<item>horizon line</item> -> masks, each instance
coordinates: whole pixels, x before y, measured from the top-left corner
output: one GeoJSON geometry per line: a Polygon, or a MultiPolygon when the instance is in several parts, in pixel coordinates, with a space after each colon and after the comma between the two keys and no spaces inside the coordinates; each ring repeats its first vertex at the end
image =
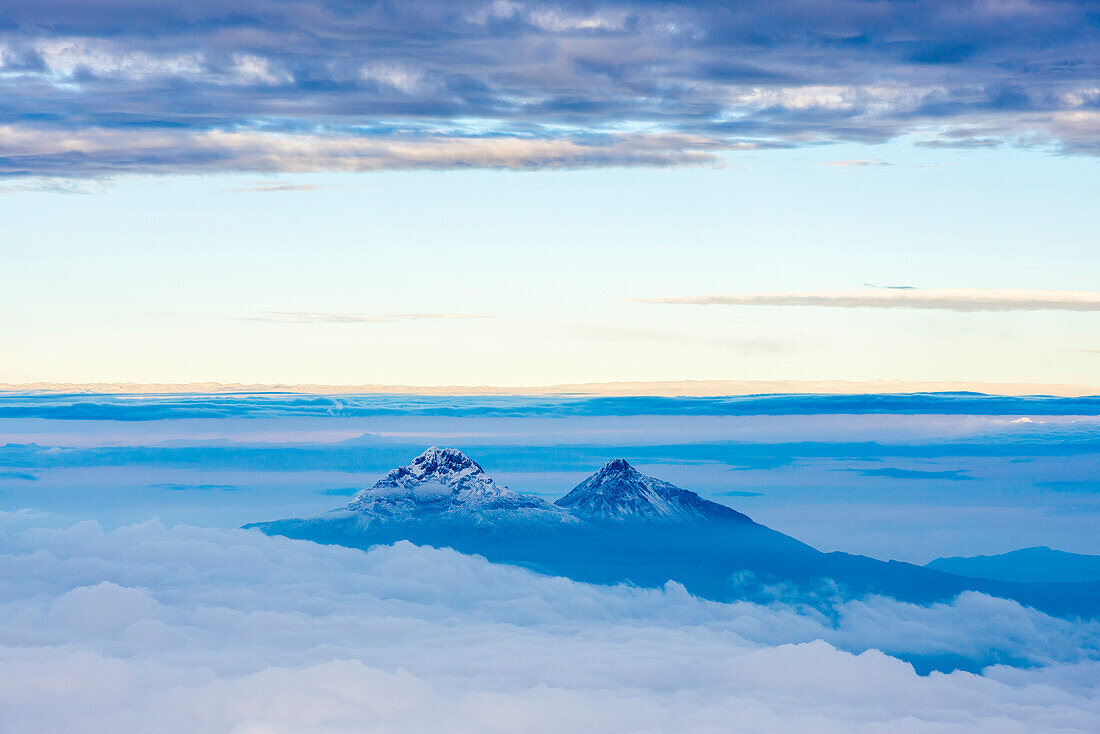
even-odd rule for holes
{"type": "Polygon", "coordinates": [[[833,394],[840,395],[971,392],[989,395],[1073,397],[1100,396],[1100,386],[1069,383],[930,381],[878,379],[870,380],[673,380],[566,383],[543,385],[395,385],[375,384],[339,385],[304,383],[189,382],[185,383],[95,382],[62,382],[0,383],[0,393],[176,394],[180,393],[213,394],[276,392],[343,395],[356,394],[378,394],[475,396],[480,395],[560,395],[567,394],[596,397],[705,397],[742,396],[769,394],[833,394]]]}

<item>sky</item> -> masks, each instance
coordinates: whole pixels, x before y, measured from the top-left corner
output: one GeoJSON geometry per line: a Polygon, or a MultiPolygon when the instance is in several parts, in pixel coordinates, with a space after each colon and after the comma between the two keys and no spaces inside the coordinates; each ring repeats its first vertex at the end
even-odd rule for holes
{"type": "Polygon", "coordinates": [[[898,380],[904,382],[1096,384],[1100,360],[1100,209],[1094,204],[1100,178],[1100,19],[1088,1],[881,2],[463,2],[355,3],[327,0],[174,3],[157,0],[0,2],[0,253],[6,277],[0,296],[0,383],[61,382],[520,385],[653,380],[898,380]]]}
{"type": "Polygon", "coordinates": [[[826,580],[811,589],[741,577],[755,600],[720,603],[694,597],[673,579],[660,588],[595,586],[406,542],[364,551],[261,535],[241,524],[328,512],[432,444],[460,447],[509,488],[555,500],[611,457],[733,508],[816,547],[921,563],[938,556],[1000,553],[1034,545],[1098,554],[1098,398],[935,395],[666,398],[687,380],[780,385],[888,384],[892,392],[947,384],[996,392],[1100,395],[1100,7],[1082,0],[0,0],[0,711],[0,733],[230,732],[727,732],[1075,734],[1100,731],[1100,628],[1096,619],[1060,618],[973,591],[923,607],[880,596],[848,598],[826,580]],[[448,385],[538,386],[612,381],[670,385],[630,388],[651,397],[446,396],[448,385]],[[209,384],[438,386],[433,396],[348,390],[244,392],[209,384]],[[204,383],[204,388],[119,391],[9,389],[27,383],[204,383]]]}

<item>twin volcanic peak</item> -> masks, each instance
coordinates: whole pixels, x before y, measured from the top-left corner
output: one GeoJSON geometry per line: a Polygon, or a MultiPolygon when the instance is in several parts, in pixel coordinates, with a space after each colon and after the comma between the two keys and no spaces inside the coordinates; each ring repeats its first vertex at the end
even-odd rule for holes
{"type": "Polygon", "coordinates": [[[708,521],[735,521],[752,522],[748,517],[724,505],[707,500],[695,493],[658,479],[641,474],[624,459],[613,459],[554,503],[581,516],[606,520],[644,519],[649,520],[708,521]]]}
{"type": "Polygon", "coordinates": [[[500,486],[461,451],[433,447],[360,493],[346,508],[312,518],[287,519],[245,525],[268,534],[364,549],[404,541],[483,556],[491,562],[511,564],[588,583],[610,584],[627,583],[648,588],[660,588],[672,578],[694,595],[718,601],[756,598],[758,583],[743,584],[744,578],[805,589],[808,599],[818,599],[825,578],[842,598],[861,598],[871,593],[917,604],[947,601],[968,590],[1012,599],[1049,614],[1100,617],[1099,582],[1031,584],[985,576],[971,578],[909,564],[835,552],[825,554],[797,540],[752,521],[736,511],[665,482],[641,474],[622,459],[611,460],[554,504],[500,486]]]}
{"type": "Polygon", "coordinates": [[[433,517],[498,521],[509,516],[519,519],[572,523],[578,519],[597,521],[624,521],[628,520],[705,522],[724,521],[752,522],[745,515],[664,481],[643,475],[622,459],[613,459],[553,505],[533,495],[516,492],[494,482],[479,465],[457,449],[430,447],[410,464],[393,470],[371,487],[359,493],[347,507],[347,511],[384,520],[418,520],[433,517]]]}

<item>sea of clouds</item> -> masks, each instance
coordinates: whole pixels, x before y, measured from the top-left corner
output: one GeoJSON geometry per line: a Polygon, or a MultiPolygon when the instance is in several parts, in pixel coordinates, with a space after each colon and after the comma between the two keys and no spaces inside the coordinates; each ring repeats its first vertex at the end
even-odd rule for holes
{"type": "Polygon", "coordinates": [[[880,597],[819,608],[777,595],[771,604],[722,604],[695,599],[673,582],[658,590],[585,585],[442,550],[400,544],[366,552],[265,536],[255,532],[143,523],[107,531],[93,521],[49,529],[34,512],[0,515],[0,732],[285,733],[388,732],[989,732],[1094,732],[1100,730],[1100,623],[1054,619],[1003,600],[967,593],[951,603],[921,608],[880,597]],[[1001,663],[979,671],[919,675],[910,663],[902,659],[948,654],[1001,663]]]}

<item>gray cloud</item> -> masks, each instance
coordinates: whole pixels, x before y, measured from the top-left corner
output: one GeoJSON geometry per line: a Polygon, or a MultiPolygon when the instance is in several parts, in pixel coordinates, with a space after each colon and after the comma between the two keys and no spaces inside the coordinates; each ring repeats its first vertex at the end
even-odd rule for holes
{"type": "Polygon", "coordinates": [[[577,132],[552,137],[503,135],[483,136],[419,132],[393,132],[375,135],[354,135],[335,129],[290,134],[264,130],[231,131],[201,130],[114,130],[74,131],[62,140],[48,127],[0,128],[0,176],[91,177],[122,173],[199,172],[215,170],[258,172],[376,171],[383,170],[488,168],[497,169],[571,168],[608,165],[631,166],[660,166],[714,164],[722,151],[754,149],[759,143],[719,140],[695,134],[609,133],[590,139],[577,132]]]}
{"type": "Polygon", "coordinates": [[[971,137],[969,138],[940,138],[928,140],[916,141],[914,144],[919,147],[931,148],[962,149],[993,148],[1000,147],[1006,143],[1003,139],[988,137],[971,137]]]}
{"type": "Polygon", "coordinates": [[[805,306],[851,308],[881,308],[936,309],[967,312],[990,311],[1045,310],[1070,311],[1100,311],[1100,291],[996,290],[966,289],[920,289],[900,287],[866,290],[699,296],[695,297],[639,299],[633,302],[644,303],[689,305],[792,306],[805,306]]]}
{"type": "Polygon", "coordinates": [[[1100,20],[1085,0],[854,2],[847,0],[748,0],[732,5],[714,0],[689,3],[642,0],[481,0],[378,2],[242,0],[236,3],[108,0],[89,6],[69,0],[0,1],[0,176],[103,177],[132,172],[362,170],[397,168],[511,167],[714,164],[728,150],[842,141],[877,142],[910,135],[926,147],[1034,146],[1073,153],[1100,153],[1100,20]]]}

